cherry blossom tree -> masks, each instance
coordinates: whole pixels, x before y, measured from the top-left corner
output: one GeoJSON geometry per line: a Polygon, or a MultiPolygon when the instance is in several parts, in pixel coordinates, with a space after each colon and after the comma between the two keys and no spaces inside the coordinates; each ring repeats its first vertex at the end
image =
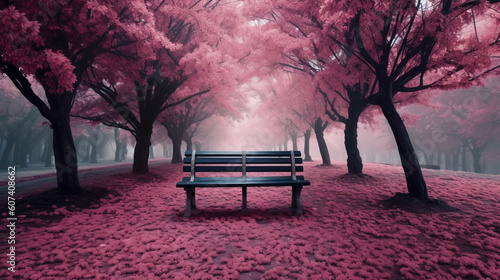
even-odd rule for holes
{"type": "MultiPolygon", "coordinates": [[[[312,94],[307,97],[313,100],[318,91],[322,94],[327,106],[320,107],[321,115],[325,112],[332,121],[344,123],[345,147],[348,155],[347,164],[349,173],[356,174],[362,174],[362,162],[357,143],[357,126],[360,115],[369,106],[368,97],[373,94],[375,81],[374,77],[358,59],[350,53],[340,48],[327,37],[322,31],[324,27],[312,14],[321,8],[321,3],[282,3],[277,0],[278,4],[259,9],[255,12],[262,17],[267,16],[262,28],[268,32],[279,32],[280,36],[277,44],[282,44],[281,49],[287,49],[277,57],[282,58],[276,62],[287,72],[293,72],[299,76],[306,74],[313,78],[309,82],[313,89],[309,90],[312,94]],[[297,43],[289,44],[292,40],[297,43]]],[[[310,125],[318,130],[320,136],[322,127],[315,125],[316,120],[308,120],[310,125]]],[[[371,117],[367,115],[362,121],[369,121],[371,117]]],[[[318,108],[311,108],[307,110],[317,111],[318,108]]]]}
{"type": "MultiPolygon", "coordinates": [[[[107,124],[130,131],[136,139],[134,154],[133,172],[140,173],[148,172],[148,161],[154,122],[163,112],[191,99],[209,92],[220,93],[230,92],[236,84],[236,69],[234,65],[238,62],[233,56],[241,55],[238,51],[234,51],[234,46],[239,44],[236,37],[231,33],[240,23],[234,11],[235,2],[227,3],[207,1],[168,3],[162,2],[153,11],[155,21],[160,33],[168,39],[171,44],[154,46],[138,62],[131,64],[122,63],[118,65],[115,77],[95,80],[89,72],[90,87],[116,111],[124,122],[111,121],[103,119],[107,124]],[[230,13],[232,21],[222,21],[230,13]]],[[[174,141],[174,151],[180,151],[178,142],[174,141]]],[[[170,125],[180,126],[174,121],[167,121],[170,125]]],[[[174,153],[173,160],[178,160],[178,154],[174,153]]],[[[93,71],[101,71],[97,65],[93,71]]],[[[178,136],[182,140],[184,133],[178,136]]]]}
{"type": "MultiPolygon", "coordinates": [[[[461,146],[462,150],[462,170],[466,171],[467,162],[466,157],[467,152],[471,153],[474,172],[481,173],[485,170],[481,165],[481,158],[486,147],[499,135],[500,129],[500,117],[498,113],[500,110],[500,99],[497,93],[499,88],[499,84],[494,77],[487,82],[486,87],[476,87],[468,89],[459,89],[442,93],[436,96],[433,103],[438,104],[437,108],[433,110],[426,110],[426,116],[435,117],[434,120],[427,120],[435,126],[429,127],[434,135],[438,132],[440,137],[434,136],[431,140],[441,140],[445,142],[442,138],[446,137],[446,146],[455,147],[455,156],[458,162],[458,156],[461,146]]],[[[433,141],[434,147],[440,148],[440,144],[433,141]]]]}
{"type": "MultiPolygon", "coordinates": [[[[491,63],[490,54],[498,49],[497,11],[492,5],[494,1],[487,3],[475,1],[332,1],[321,3],[314,1],[291,2],[277,0],[269,2],[253,1],[256,6],[252,12],[259,15],[264,26],[281,18],[278,24],[280,28],[268,32],[283,33],[289,36],[274,36],[278,42],[284,41],[289,44],[284,48],[287,58],[290,62],[285,65],[296,70],[314,74],[321,69],[324,58],[321,54],[330,49],[328,56],[337,62],[343,62],[345,57],[354,56],[360,65],[375,77],[374,82],[369,79],[360,82],[359,88],[366,89],[370,92],[368,103],[380,106],[394,134],[405,174],[410,196],[424,199],[428,198],[426,185],[416,155],[402,119],[394,106],[394,100],[405,100],[402,96],[415,95],[420,91],[432,86],[444,88],[464,87],[478,81],[481,74],[493,71],[496,67],[487,70],[491,63]],[[478,30],[475,19],[480,19],[493,28],[478,30]],[[364,83],[374,84],[370,87],[364,87],[364,83]],[[297,45],[307,40],[305,45],[297,45]]],[[[351,87],[356,88],[354,83],[347,83],[351,87]]]]}
{"type": "Polygon", "coordinates": [[[168,40],[155,32],[154,22],[150,21],[150,13],[146,6],[156,4],[137,1],[118,2],[110,0],[82,1],[55,0],[49,3],[38,1],[5,1],[0,4],[0,67],[0,71],[9,77],[25,98],[31,102],[50,123],[53,133],[53,147],[57,172],[58,192],[63,193],[78,193],[80,189],[77,158],[73,137],[71,132],[69,115],[78,90],[89,67],[97,62],[102,62],[101,67],[105,65],[104,60],[113,63],[115,57],[134,58],[138,50],[145,48],[150,44],[168,44],[168,40]],[[33,76],[44,89],[47,102],[36,95],[28,78],[29,74],[33,76]]]}
{"type": "Polygon", "coordinates": [[[192,140],[196,131],[203,121],[212,116],[216,111],[210,100],[204,100],[199,98],[196,100],[190,101],[185,103],[165,112],[159,122],[166,128],[169,137],[172,141],[173,145],[172,158],[172,163],[177,163],[182,162],[181,146],[183,139],[187,145],[187,150],[192,150],[192,140]]]}
{"type": "MultiPolygon", "coordinates": [[[[331,164],[330,156],[326,142],[324,138],[324,133],[329,127],[328,121],[325,121],[324,102],[310,76],[299,73],[290,73],[282,71],[275,71],[274,76],[267,79],[262,79],[260,87],[255,87],[255,90],[259,92],[263,100],[260,111],[267,116],[269,120],[274,121],[276,127],[280,127],[281,134],[292,139],[297,138],[299,131],[303,132],[304,136],[311,133],[311,129],[314,131],[324,166],[331,164]]],[[[306,148],[308,149],[308,139],[305,139],[306,148]]],[[[295,142],[294,149],[297,148],[295,142]]],[[[308,151],[305,155],[307,158],[308,151]]]]}
{"type": "MultiPolygon", "coordinates": [[[[40,114],[26,99],[19,95],[18,91],[8,78],[0,78],[0,137],[5,144],[0,146],[4,148],[0,158],[0,167],[5,168],[9,165],[15,164],[17,166],[22,168],[27,166],[28,155],[36,145],[48,139],[48,126],[44,124],[40,114]]],[[[31,163],[34,159],[30,158],[31,163]]]]}
{"type": "Polygon", "coordinates": [[[394,134],[405,173],[410,196],[424,199],[428,199],[427,188],[414,149],[403,122],[394,105],[395,94],[403,95],[417,92],[432,86],[449,87],[466,87],[476,80],[478,74],[490,66],[490,46],[498,43],[498,34],[486,33],[483,37],[460,34],[475,23],[474,18],[485,15],[490,5],[475,1],[391,1],[387,2],[371,1],[352,1],[349,6],[342,3],[331,3],[322,8],[318,16],[323,21],[327,23],[329,35],[333,42],[353,53],[370,69],[377,79],[377,92],[369,98],[370,103],[380,106],[394,134]],[[346,42],[346,38],[355,42],[352,46],[346,42]],[[337,11],[343,11],[342,15],[338,15],[337,11]],[[346,37],[346,32],[351,35],[346,37]]]}

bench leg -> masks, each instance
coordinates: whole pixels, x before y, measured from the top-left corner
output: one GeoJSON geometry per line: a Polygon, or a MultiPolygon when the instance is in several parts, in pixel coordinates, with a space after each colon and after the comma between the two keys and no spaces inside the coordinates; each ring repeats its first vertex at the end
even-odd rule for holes
{"type": "Polygon", "coordinates": [[[292,207],[294,211],[295,209],[295,214],[298,216],[302,215],[301,203],[301,199],[300,195],[301,195],[302,186],[292,186],[292,207]]]}
{"type": "Polygon", "coordinates": [[[242,209],[245,210],[247,209],[247,187],[242,187],[242,209]]]}
{"type": "Polygon", "coordinates": [[[187,198],[186,199],[186,211],[184,215],[186,218],[190,217],[191,213],[193,200],[194,192],[194,188],[185,188],[187,198]]]}
{"type": "Polygon", "coordinates": [[[195,196],[196,198],[195,192],[195,188],[193,188],[192,191],[191,206],[192,209],[197,209],[196,204],[195,196]]]}

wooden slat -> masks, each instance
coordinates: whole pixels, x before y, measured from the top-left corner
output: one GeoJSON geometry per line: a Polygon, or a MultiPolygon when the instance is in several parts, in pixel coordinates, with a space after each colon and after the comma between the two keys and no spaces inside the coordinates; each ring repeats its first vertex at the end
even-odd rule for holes
{"type": "MultiPolygon", "coordinates": [[[[196,166],[195,168],[196,172],[242,172],[242,166],[222,166],[196,166]]],[[[246,172],[291,172],[291,166],[246,166],[246,172]]],[[[183,172],[191,172],[191,166],[187,165],[183,167],[183,172]]],[[[303,166],[296,166],[296,172],[303,172],[303,166]]]]}
{"type": "MultiPolygon", "coordinates": [[[[196,156],[196,164],[242,164],[242,157],[198,157],[197,151],[196,156]]],[[[247,157],[246,161],[247,165],[250,164],[290,164],[292,159],[284,157],[283,158],[277,157],[247,157]]],[[[184,157],[184,164],[191,164],[191,157],[184,157]]],[[[298,157],[294,160],[298,164],[302,164],[302,158],[298,157]]]]}
{"type": "MultiPolygon", "coordinates": [[[[204,157],[205,156],[223,156],[221,157],[230,156],[242,156],[242,151],[196,151],[196,156],[204,157]]],[[[290,156],[290,151],[246,151],[246,155],[249,156],[290,156]]],[[[300,151],[294,151],[294,156],[298,157],[302,156],[300,151]]],[[[189,158],[192,154],[191,150],[185,152],[185,156],[189,158]]]]}
{"type": "Polygon", "coordinates": [[[197,177],[194,182],[189,182],[190,177],[183,177],[182,182],[178,182],[176,186],[179,187],[230,187],[253,186],[255,187],[260,186],[301,186],[310,185],[310,182],[308,180],[304,180],[304,176],[297,176],[297,180],[293,180],[291,176],[279,176],[277,177],[247,177],[245,182],[241,177],[197,177]]]}

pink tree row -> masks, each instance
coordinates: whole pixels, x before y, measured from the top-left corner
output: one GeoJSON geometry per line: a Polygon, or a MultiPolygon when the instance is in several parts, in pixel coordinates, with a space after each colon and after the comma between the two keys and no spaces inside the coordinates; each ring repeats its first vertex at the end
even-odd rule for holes
{"type": "Polygon", "coordinates": [[[313,1],[291,2],[278,0],[270,2],[253,1],[249,7],[252,14],[257,14],[263,30],[268,33],[285,34],[273,37],[282,42],[281,63],[291,69],[307,73],[315,77],[323,77],[317,82],[331,109],[330,115],[340,120],[343,114],[335,113],[335,100],[343,99],[347,104],[356,104],[358,100],[364,100],[356,107],[363,108],[369,103],[380,107],[394,134],[405,175],[410,196],[422,199],[428,199],[427,189],[416,154],[403,121],[394,105],[398,101],[418,97],[422,90],[432,87],[447,88],[466,87],[479,82],[484,74],[492,74],[498,66],[492,66],[490,56],[497,52],[500,39],[497,28],[477,28],[476,19],[481,19],[485,26],[496,26],[498,15],[493,2],[465,1],[338,1],[324,3],[313,1]],[[328,96],[328,91],[337,92],[337,98],[328,96]],[[325,81],[332,85],[326,86],[325,81]]]}
{"type": "Polygon", "coordinates": [[[137,141],[134,159],[134,172],[147,172],[147,162],[153,123],[161,112],[182,102],[218,87],[230,88],[228,74],[220,75],[222,70],[230,71],[233,57],[223,51],[228,48],[238,55],[238,48],[230,48],[234,42],[230,30],[235,22],[222,19],[227,18],[236,20],[240,18],[224,16],[234,7],[220,1],[198,1],[174,3],[159,0],[146,2],[140,1],[119,2],[110,0],[88,1],[72,1],[58,0],[48,5],[42,4],[41,11],[37,1],[7,2],[0,3],[0,37],[7,40],[0,40],[0,71],[8,76],[24,97],[35,106],[51,124],[59,193],[76,193],[80,191],[77,156],[70,126],[70,112],[81,89],[92,88],[114,109],[125,122],[115,126],[132,131],[137,141]],[[27,77],[32,75],[44,89],[46,101],[39,97],[27,77]],[[173,95],[177,95],[175,101],[169,102],[173,95]]]}

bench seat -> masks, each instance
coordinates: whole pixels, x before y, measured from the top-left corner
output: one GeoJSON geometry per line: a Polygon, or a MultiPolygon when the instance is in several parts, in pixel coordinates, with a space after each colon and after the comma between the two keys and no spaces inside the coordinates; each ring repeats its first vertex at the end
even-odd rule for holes
{"type": "Polygon", "coordinates": [[[228,187],[235,186],[233,187],[250,186],[254,187],[265,186],[274,186],[278,187],[283,186],[301,186],[310,185],[310,181],[304,180],[304,176],[296,176],[296,181],[290,176],[275,176],[273,177],[248,177],[244,180],[243,178],[239,177],[196,177],[193,182],[190,182],[190,177],[183,177],[182,181],[177,183],[177,187],[228,187]]]}

